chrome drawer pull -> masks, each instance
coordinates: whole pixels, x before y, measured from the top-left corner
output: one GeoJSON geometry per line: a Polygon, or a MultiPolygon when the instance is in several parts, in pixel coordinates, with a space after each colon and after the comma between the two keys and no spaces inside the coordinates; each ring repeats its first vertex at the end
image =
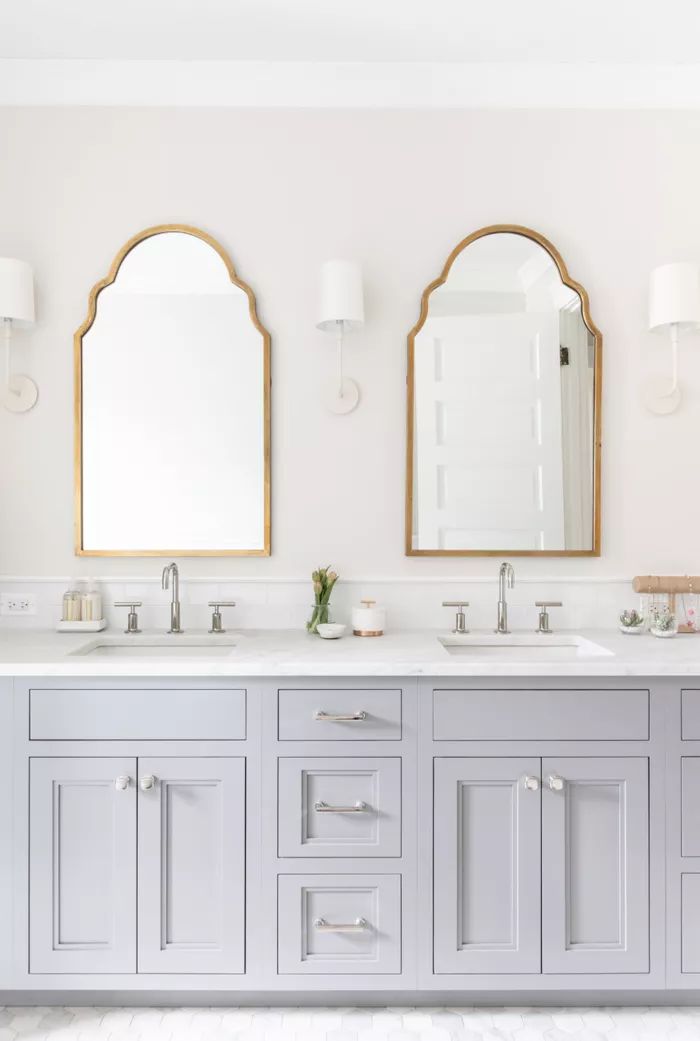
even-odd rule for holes
{"type": "Polygon", "coordinates": [[[314,810],[319,813],[357,813],[366,812],[367,808],[367,804],[362,801],[356,801],[352,806],[335,806],[329,805],[322,801],[314,803],[314,810]]]}
{"type": "Polygon", "coordinates": [[[364,931],[368,928],[368,922],[363,918],[357,918],[354,923],[344,923],[336,924],[328,923],[324,918],[318,918],[313,921],[314,928],[320,932],[337,933],[356,933],[364,931]]]}
{"type": "Polygon", "coordinates": [[[367,717],[367,713],[363,710],[349,714],[331,714],[321,710],[317,710],[314,715],[315,721],[330,721],[337,722],[364,721],[367,717]]]}

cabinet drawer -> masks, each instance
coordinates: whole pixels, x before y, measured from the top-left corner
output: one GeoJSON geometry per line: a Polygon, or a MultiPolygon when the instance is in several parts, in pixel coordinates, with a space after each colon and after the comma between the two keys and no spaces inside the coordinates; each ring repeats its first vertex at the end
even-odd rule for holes
{"type": "Polygon", "coordinates": [[[397,740],[401,739],[401,690],[354,688],[321,688],[317,689],[283,689],[278,691],[278,712],[279,740],[319,741],[338,740],[344,741],[397,740]]]}
{"type": "Polygon", "coordinates": [[[401,855],[401,759],[394,758],[281,758],[279,762],[278,835],[279,857],[388,857],[401,855]]]}
{"type": "Polygon", "coordinates": [[[700,689],[687,689],[682,691],[681,712],[681,735],[683,740],[700,740],[700,689]]]}
{"type": "Polygon", "coordinates": [[[278,910],[278,974],[397,974],[401,972],[401,875],[351,875],[319,874],[315,875],[279,875],[278,910]]]}
{"type": "Polygon", "coordinates": [[[246,737],[246,691],[221,689],[184,690],[180,689],[101,689],[68,690],[35,689],[30,691],[30,740],[238,740],[246,737]]]}
{"type": "Polygon", "coordinates": [[[649,740],[649,692],[645,690],[491,690],[433,690],[433,740],[649,740]]]}

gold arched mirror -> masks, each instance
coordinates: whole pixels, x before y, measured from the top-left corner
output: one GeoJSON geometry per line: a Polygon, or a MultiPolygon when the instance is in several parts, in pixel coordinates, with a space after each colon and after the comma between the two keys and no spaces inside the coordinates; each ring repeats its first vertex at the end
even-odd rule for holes
{"type": "Polygon", "coordinates": [[[270,336],[258,320],[254,292],[238,278],[225,249],[207,233],[189,226],[165,225],[147,229],[130,239],[117,255],[106,277],[95,285],[89,296],[88,317],[75,334],[76,454],[76,554],[85,556],[268,555],[270,551],[270,336]]]}
{"type": "Polygon", "coordinates": [[[600,492],[602,336],[591,320],[587,292],[569,276],[562,257],[551,243],[534,231],[512,224],[484,227],[460,242],[450,255],[441,274],[423,293],[419,320],[408,336],[408,421],[406,551],[408,555],[485,556],[503,555],[589,556],[600,555],[600,492]]]}

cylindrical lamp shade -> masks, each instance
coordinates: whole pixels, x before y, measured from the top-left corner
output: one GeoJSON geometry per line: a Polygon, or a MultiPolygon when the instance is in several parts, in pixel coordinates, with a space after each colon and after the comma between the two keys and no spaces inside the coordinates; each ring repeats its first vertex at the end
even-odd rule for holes
{"type": "Polygon", "coordinates": [[[691,329],[700,327],[700,270],[696,264],[683,262],[664,265],[653,269],[650,280],[649,315],[649,327],[651,331],[660,331],[671,325],[677,325],[682,329],[691,329]]]}
{"type": "Polygon", "coordinates": [[[31,266],[24,261],[8,258],[0,258],[0,318],[10,319],[18,323],[34,323],[34,303],[33,276],[31,266]]]}
{"type": "Polygon", "coordinates": [[[360,266],[355,262],[343,260],[329,260],[322,265],[320,275],[320,295],[317,328],[326,331],[335,331],[340,327],[344,333],[360,328],[364,321],[362,278],[360,266]]]}

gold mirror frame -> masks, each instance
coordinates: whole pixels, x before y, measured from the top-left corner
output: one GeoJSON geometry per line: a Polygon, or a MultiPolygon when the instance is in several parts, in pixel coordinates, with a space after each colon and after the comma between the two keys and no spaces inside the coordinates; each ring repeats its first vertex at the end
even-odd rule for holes
{"type": "Polygon", "coordinates": [[[271,552],[271,481],[270,477],[271,435],[270,408],[271,384],[271,336],[258,319],[256,301],[253,290],[237,276],[232,260],[222,245],[208,233],[196,227],[183,224],[166,224],[150,227],[136,234],[118,251],[106,276],[95,284],[89,294],[87,317],[74,334],[74,465],[75,555],[89,557],[214,557],[237,556],[269,556],[271,552]],[[157,235],[171,232],[184,233],[200,239],[213,248],[225,264],[231,283],[245,292],[249,303],[250,319],[263,338],[263,384],[264,432],[263,443],[264,465],[264,548],[249,550],[197,550],[175,549],[151,550],[88,550],[83,547],[82,430],[82,340],[96,319],[98,295],[115,281],[122,263],[129,253],[143,241],[157,235]]]}
{"type": "Polygon", "coordinates": [[[528,556],[537,557],[593,557],[601,555],[601,530],[602,356],[603,336],[591,319],[588,295],[584,287],[570,276],[563,258],[551,242],[538,232],[521,225],[504,224],[486,226],[463,239],[450,253],[439,277],[428,285],[422,295],[419,319],[408,335],[407,396],[407,451],[406,462],[407,486],[405,516],[405,556],[468,557],[528,556]],[[591,549],[573,550],[439,550],[413,549],[413,502],[414,428],[414,373],[415,339],[427,319],[431,293],[446,282],[455,259],[471,244],[482,237],[500,233],[517,234],[535,241],[549,253],[557,267],[562,282],[576,292],[581,300],[581,311],[584,322],[594,339],[594,399],[593,518],[593,545],[591,549]]]}

